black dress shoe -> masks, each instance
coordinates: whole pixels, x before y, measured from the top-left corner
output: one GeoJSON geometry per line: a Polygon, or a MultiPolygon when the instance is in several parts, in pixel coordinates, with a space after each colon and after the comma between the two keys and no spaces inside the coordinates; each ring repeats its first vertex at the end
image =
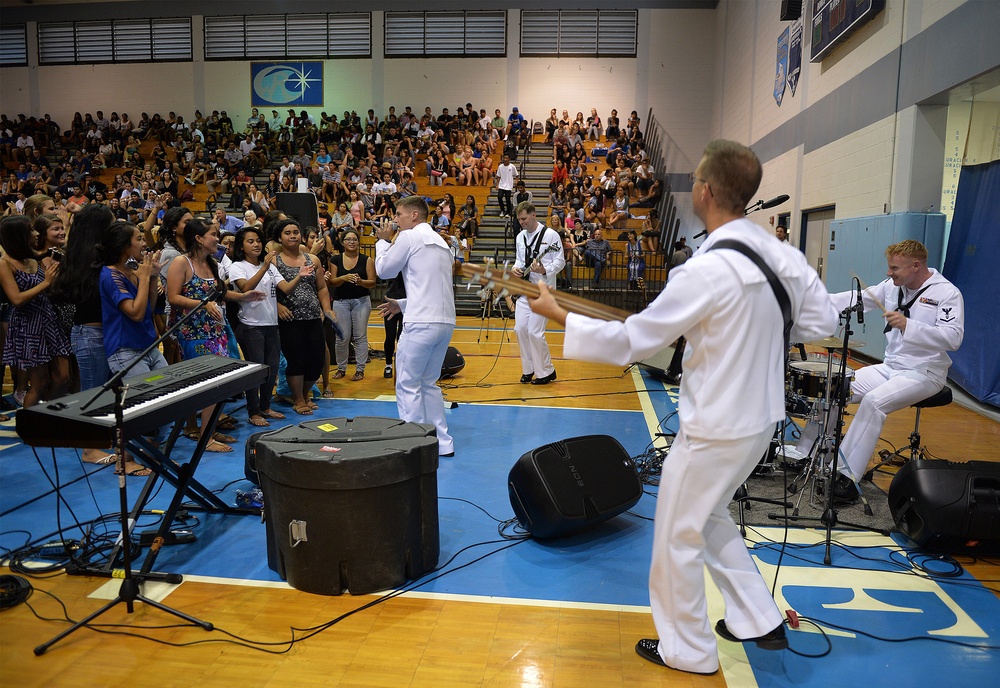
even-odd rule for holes
{"type": "Polygon", "coordinates": [[[532,383],[533,373],[526,373],[521,376],[520,381],[521,384],[532,383]]]}
{"type": "Polygon", "coordinates": [[[556,373],[554,369],[553,372],[548,375],[543,377],[537,378],[531,381],[531,384],[536,385],[540,385],[547,384],[551,382],[556,380],[556,373]]]}
{"type": "MultiPolygon", "coordinates": [[[[636,644],[635,649],[637,654],[648,661],[657,665],[680,671],[688,671],[686,670],[678,669],[667,664],[663,661],[658,652],[658,639],[641,639],[636,644]]],[[[697,672],[689,671],[688,673],[707,675],[717,674],[717,670],[710,672],[697,672]]]]}
{"type": "Polygon", "coordinates": [[[833,496],[835,501],[842,502],[853,502],[859,498],[859,491],[857,486],[852,479],[845,475],[839,473],[833,482],[833,496]]]}
{"type": "Polygon", "coordinates": [[[767,650],[782,650],[788,648],[788,643],[783,622],[767,634],[753,638],[749,638],[741,639],[734,636],[727,628],[723,618],[717,622],[715,629],[717,634],[724,639],[734,642],[754,642],[759,648],[767,650]]]}

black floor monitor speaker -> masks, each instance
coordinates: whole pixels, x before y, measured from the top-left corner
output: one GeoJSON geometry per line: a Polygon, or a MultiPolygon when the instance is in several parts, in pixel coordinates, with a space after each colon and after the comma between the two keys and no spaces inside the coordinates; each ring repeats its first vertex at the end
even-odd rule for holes
{"type": "Polygon", "coordinates": [[[465,368],[465,359],[459,350],[453,346],[449,346],[443,364],[440,379],[451,377],[455,376],[465,368]]]}
{"type": "Polygon", "coordinates": [[[637,363],[638,367],[655,379],[668,384],[679,384],[682,368],[682,362],[684,347],[684,341],[681,337],[676,346],[668,347],[637,363]]]}
{"type": "Polygon", "coordinates": [[[318,203],[315,195],[310,192],[301,193],[295,192],[284,192],[276,194],[276,201],[277,209],[283,212],[287,216],[296,220],[304,230],[308,227],[318,227],[318,203]]]}
{"type": "Polygon", "coordinates": [[[512,507],[519,522],[535,538],[546,538],[567,535],[610,519],[635,505],[643,493],[633,462],[619,442],[607,435],[590,435],[572,438],[540,447],[521,456],[511,469],[508,478],[509,495],[512,507]]]}
{"type": "Polygon", "coordinates": [[[939,461],[917,460],[905,464],[893,478],[888,495],[890,511],[900,531],[923,549],[947,552],[978,553],[1000,553],[1000,463],[976,461],[961,463],[939,461]]]}

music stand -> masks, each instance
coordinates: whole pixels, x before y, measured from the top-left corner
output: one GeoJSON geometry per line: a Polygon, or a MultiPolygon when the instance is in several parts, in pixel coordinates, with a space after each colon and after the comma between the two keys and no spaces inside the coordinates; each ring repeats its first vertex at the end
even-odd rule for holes
{"type": "MultiPolygon", "coordinates": [[[[37,656],[44,654],[53,645],[124,601],[129,614],[134,613],[134,602],[139,601],[173,615],[207,631],[214,630],[213,624],[196,618],[142,595],[139,589],[140,582],[131,569],[132,558],[130,513],[128,505],[125,464],[124,402],[127,389],[123,379],[133,367],[192,316],[218,295],[213,291],[203,298],[197,307],[193,308],[158,338],[129,364],[100,387],[91,399],[80,407],[83,411],[106,390],[111,389],[114,393],[115,441],[116,464],[119,480],[119,497],[122,553],[123,559],[123,579],[117,596],[108,603],[43,644],[34,648],[33,653],[37,656]]],[[[218,418],[218,407],[212,421],[218,418]]],[[[207,435],[200,438],[203,443],[207,435]]]]}

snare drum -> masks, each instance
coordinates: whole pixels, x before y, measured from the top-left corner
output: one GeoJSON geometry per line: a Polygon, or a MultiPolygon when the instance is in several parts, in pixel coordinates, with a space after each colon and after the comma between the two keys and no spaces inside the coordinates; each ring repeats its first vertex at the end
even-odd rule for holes
{"type": "MultiPolygon", "coordinates": [[[[805,398],[814,399],[820,399],[825,397],[825,388],[827,373],[827,361],[808,360],[791,362],[789,366],[789,388],[791,392],[805,398]]],[[[840,375],[839,366],[835,366],[832,375],[831,393],[834,397],[845,384],[844,378],[840,375]]],[[[854,377],[854,371],[848,367],[845,372],[848,381],[854,377]]]]}

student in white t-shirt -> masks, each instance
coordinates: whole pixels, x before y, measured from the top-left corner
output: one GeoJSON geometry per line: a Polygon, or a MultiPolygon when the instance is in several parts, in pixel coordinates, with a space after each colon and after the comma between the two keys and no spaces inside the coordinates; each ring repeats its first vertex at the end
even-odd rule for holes
{"type": "Polygon", "coordinates": [[[279,363],[280,341],[278,330],[279,308],[276,297],[277,288],[286,294],[292,291],[303,276],[312,273],[311,265],[305,265],[293,280],[287,282],[274,265],[278,252],[269,253],[261,259],[265,244],[262,230],[249,225],[238,232],[233,249],[234,262],[229,268],[229,279],[242,293],[259,292],[259,297],[239,301],[240,308],[236,331],[237,340],[247,361],[265,364],[270,368],[268,376],[258,389],[250,389],[246,391],[247,410],[250,424],[257,426],[269,426],[268,419],[285,419],[283,414],[270,408],[271,393],[274,388],[279,363]]]}

